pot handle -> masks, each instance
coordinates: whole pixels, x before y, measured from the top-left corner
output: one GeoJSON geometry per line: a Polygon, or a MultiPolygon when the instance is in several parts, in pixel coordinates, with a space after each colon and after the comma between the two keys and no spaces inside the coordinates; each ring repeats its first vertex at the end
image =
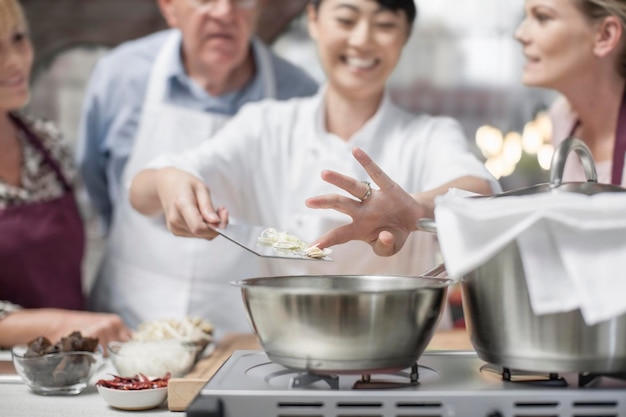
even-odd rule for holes
{"type": "Polygon", "coordinates": [[[575,151],[578,155],[583,166],[587,180],[586,182],[597,183],[597,174],[595,165],[591,151],[588,147],[582,140],[575,137],[568,137],[557,147],[552,157],[551,163],[550,182],[551,186],[556,187],[561,184],[566,160],[570,152],[575,151]]]}
{"type": "Polygon", "coordinates": [[[438,278],[448,278],[444,263],[441,263],[424,272],[418,275],[421,277],[438,278]]]}
{"type": "MultiPolygon", "coordinates": [[[[561,184],[566,160],[568,155],[573,151],[577,153],[581,161],[588,182],[593,183],[597,183],[597,174],[595,164],[590,149],[582,140],[575,137],[568,137],[557,147],[553,155],[551,163],[551,169],[550,182],[551,186],[556,187],[561,184]]],[[[417,229],[425,232],[438,233],[434,219],[426,218],[422,218],[418,220],[416,225],[417,229]]]]}
{"type": "Polygon", "coordinates": [[[437,229],[436,224],[434,219],[428,218],[422,218],[417,221],[417,222],[416,226],[418,230],[431,233],[437,233],[437,229]]]}

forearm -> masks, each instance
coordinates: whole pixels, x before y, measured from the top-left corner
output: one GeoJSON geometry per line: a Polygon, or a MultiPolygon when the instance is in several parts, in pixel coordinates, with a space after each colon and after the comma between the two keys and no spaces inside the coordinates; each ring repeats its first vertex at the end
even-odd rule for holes
{"type": "Polygon", "coordinates": [[[454,188],[461,189],[483,195],[488,195],[492,193],[492,191],[488,181],[478,177],[466,176],[454,180],[432,190],[424,192],[411,194],[414,199],[418,202],[422,212],[420,213],[423,217],[434,218],[435,199],[437,196],[445,194],[449,189],[454,188]]]}
{"type": "Polygon", "coordinates": [[[101,345],[106,349],[108,342],[116,340],[124,341],[130,339],[131,333],[118,315],[107,313],[99,313],[58,309],[25,309],[11,313],[0,321],[0,347],[9,347],[19,344],[25,344],[40,336],[44,336],[54,343],[76,331],[81,332],[83,336],[98,338],[101,345]]]}
{"type": "Polygon", "coordinates": [[[161,175],[172,169],[170,168],[165,168],[161,169],[146,169],[139,172],[133,179],[129,192],[130,203],[135,210],[145,215],[151,216],[159,214],[163,212],[163,208],[160,199],[158,191],[158,182],[161,175]]]}
{"type": "MultiPolygon", "coordinates": [[[[11,313],[0,321],[0,347],[7,348],[19,344],[25,344],[39,336],[43,336],[48,337],[53,343],[57,340],[52,340],[58,334],[57,319],[49,319],[62,313],[58,310],[52,309],[33,309],[29,310],[22,310],[11,313]]],[[[57,318],[62,321],[62,316],[57,318]]]]}

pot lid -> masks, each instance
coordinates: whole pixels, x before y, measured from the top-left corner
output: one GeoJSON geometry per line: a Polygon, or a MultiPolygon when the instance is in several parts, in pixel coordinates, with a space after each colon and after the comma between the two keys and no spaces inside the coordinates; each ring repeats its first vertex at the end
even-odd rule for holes
{"type": "Polygon", "coordinates": [[[626,188],[625,188],[611,184],[602,184],[594,182],[568,182],[557,185],[550,183],[537,184],[532,186],[505,192],[492,196],[494,198],[509,196],[520,196],[552,192],[570,192],[591,195],[608,192],[626,192],[626,188]]]}
{"type": "Polygon", "coordinates": [[[496,198],[508,196],[522,196],[543,193],[570,192],[589,195],[610,192],[626,192],[626,188],[611,184],[601,184],[597,182],[597,174],[595,164],[590,150],[582,140],[574,137],[568,137],[556,149],[551,162],[550,182],[546,183],[509,191],[487,197],[490,198],[496,198]],[[573,151],[577,153],[581,161],[587,178],[587,182],[562,182],[565,163],[568,155],[573,151]]]}

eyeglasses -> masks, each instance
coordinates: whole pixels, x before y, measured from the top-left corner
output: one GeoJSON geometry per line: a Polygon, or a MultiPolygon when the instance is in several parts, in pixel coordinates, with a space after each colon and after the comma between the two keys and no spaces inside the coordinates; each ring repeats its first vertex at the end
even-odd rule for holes
{"type": "Polygon", "coordinates": [[[240,10],[244,10],[254,8],[257,4],[259,0],[189,0],[190,2],[199,7],[202,7],[209,10],[213,9],[219,4],[225,1],[230,5],[236,9],[240,10]]]}

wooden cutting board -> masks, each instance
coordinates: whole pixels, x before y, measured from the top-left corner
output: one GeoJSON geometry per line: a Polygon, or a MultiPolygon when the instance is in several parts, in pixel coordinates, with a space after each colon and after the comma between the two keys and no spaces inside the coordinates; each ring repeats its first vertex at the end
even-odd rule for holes
{"type": "MultiPolygon", "coordinates": [[[[255,350],[262,349],[255,334],[240,334],[232,333],[226,335],[217,345],[215,351],[208,357],[199,361],[189,373],[183,378],[175,378],[170,380],[168,386],[168,407],[170,411],[185,411],[197,394],[214,374],[230,356],[236,350],[255,350]]],[[[456,329],[448,331],[438,331],[432,339],[426,350],[474,350],[465,329],[456,329]]]]}
{"type": "Polygon", "coordinates": [[[252,334],[243,334],[231,333],[224,336],[217,345],[213,353],[208,357],[198,361],[192,370],[183,378],[174,378],[169,380],[168,387],[168,407],[170,411],[185,411],[188,406],[198,393],[213,375],[230,356],[236,350],[257,350],[261,348],[256,335],[252,334]]]}

